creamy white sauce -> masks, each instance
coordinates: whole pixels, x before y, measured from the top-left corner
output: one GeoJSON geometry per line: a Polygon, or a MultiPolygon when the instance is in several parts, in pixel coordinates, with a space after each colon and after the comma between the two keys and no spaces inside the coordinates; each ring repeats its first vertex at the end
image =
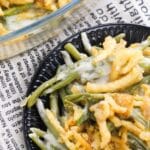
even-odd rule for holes
{"type": "MultiPolygon", "coordinates": [[[[79,73],[81,77],[81,82],[83,79],[83,81],[87,80],[85,81],[91,81],[102,78],[105,76],[109,76],[110,72],[111,72],[111,68],[110,63],[109,63],[105,61],[102,62],[96,66],[93,66],[92,61],[92,59],[89,59],[89,60],[81,62],[82,63],[79,63],[75,70],[78,72],[79,72],[79,73]]],[[[106,81],[106,78],[105,79],[106,81]]]]}
{"type": "Polygon", "coordinates": [[[36,106],[38,110],[38,112],[40,116],[42,119],[45,118],[45,112],[44,114],[45,109],[43,104],[40,99],[39,99],[36,104],[36,106]]]}
{"type": "Polygon", "coordinates": [[[79,74],[81,74],[82,77],[82,73],[87,72],[88,72],[94,69],[94,68],[91,62],[89,61],[84,61],[80,62],[75,68],[75,71],[79,72],[79,74]]]}
{"type": "Polygon", "coordinates": [[[65,147],[61,145],[51,132],[48,131],[46,135],[44,137],[45,141],[46,139],[46,144],[47,150],[51,150],[50,146],[51,148],[51,145],[53,145],[59,149],[63,150],[67,150],[64,148],[65,147]]]}
{"type": "Polygon", "coordinates": [[[111,66],[109,62],[105,61],[100,62],[100,63],[96,65],[98,66],[94,66],[93,64],[93,60],[91,56],[91,58],[88,58],[84,60],[82,60],[69,67],[69,68],[64,65],[61,67],[59,69],[57,73],[57,80],[63,80],[67,77],[69,73],[75,71],[79,73],[80,77],[80,81],[83,83],[87,82],[88,81],[92,81],[97,80],[102,81],[103,78],[104,82],[108,81],[108,79],[107,79],[111,71],[111,66]]]}
{"type": "Polygon", "coordinates": [[[68,52],[64,51],[61,51],[63,57],[66,65],[68,66],[73,65],[73,61],[71,59],[70,54],[69,56],[68,52]]]}
{"type": "MultiPolygon", "coordinates": [[[[70,66],[64,65],[60,66],[57,72],[56,79],[57,77],[57,81],[61,81],[66,79],[69,74],[73,72],[78,72],[80,76],[80,80],[79,83],[86,84],[86,82],[91,82],[101,84],[99,83],[104,83],[108,82],[110,71],[111,73],[111,66],[108,60],[107,62],[106,60],[101,62],[95,66],[94,64],[93,66],[93,59],[94,58],[90,57],[83,60],[77,62],[70,66]]],[[[50,88],[45,91],[44,90],[44,94],[52,93],[54,89],[50,88]]]]}
{"type": "Polygon", "coordinates": [[[91,53],[92,46],[91,45],[86,33],[84,32],[80,34],[82,35],[81,36],[82,42],[86,51],[89,53],[91,53]]]}

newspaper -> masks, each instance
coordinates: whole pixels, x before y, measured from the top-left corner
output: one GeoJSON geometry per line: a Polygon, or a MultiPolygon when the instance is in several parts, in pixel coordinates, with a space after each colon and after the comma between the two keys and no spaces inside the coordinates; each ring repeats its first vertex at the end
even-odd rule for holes
{"type": "Polygon", "coordinates": [[[40,63],[48,53],[51,50],[59,43],[66,38],[79,31],[86,28],[100,24],[111,23],[122,23],[124,22],[129,23],[133,23],[150,26],[150,5],[149,0],[90,0],[86,0],[83,6],[65,20],[62,24],[59,30],[59,34],[57,34],[41,45],[33,48],[31,50],[13,58],[4,61],[0,61],[0,150],[22,150],[26,149],[22,129],[22,109],[20,106],[20,102],[24,99],[27,89],[32,78],[40,63]]]}

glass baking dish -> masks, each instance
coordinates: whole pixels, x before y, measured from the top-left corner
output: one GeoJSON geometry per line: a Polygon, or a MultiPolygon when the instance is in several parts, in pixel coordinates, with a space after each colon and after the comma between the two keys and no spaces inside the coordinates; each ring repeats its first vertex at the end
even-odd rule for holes
{"type": "Polygon", "coordinates": [[[43,35],[47,35],[46,32],[53,33],[50,31],[54,31],[61,22],[62,19],[66,18],[69,13],[73,13],[73,11],[75,11],[78,6],[77,4],[78,4],[82,1],[78,0],[72,0],[72,1],[63,7],[54,12],[42,17],[36,21],[22,28],[15,31],[13,31],[5,35],[1,36],[0,37],[0,60],[2,60],[16,55],[27,50],[32,48],[49,39],[49,36],[41,36],[43,35]],[[40,41],[39,39],[40,37],[40,41]]]}

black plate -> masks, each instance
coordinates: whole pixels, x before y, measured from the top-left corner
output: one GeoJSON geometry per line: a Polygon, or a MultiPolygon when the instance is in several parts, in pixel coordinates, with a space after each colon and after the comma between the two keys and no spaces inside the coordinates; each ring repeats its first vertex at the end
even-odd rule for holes
{"type": "MultiPolygon", "coordinates": [[[[84,30],[87,34],[89,38],[92,45],[97,45],[101,42],[103,42],[104,38],[108,35],[114,36],[120,33],[125,33],[128,44],[135,42],[140,42],[146,39],[149,34],[150,36],[150,28],[148,27],[141,26],[137,25],[125,24],[106,24],[108,25],[103,25],[84,30]]],[[[70,42],[74,44],[76,48],[80,50],[84,50],[81,40],[80,33],[74,35],[67,39],[56,47],[53,51],[51,51],[41,64],[38,71],[36,73],[28,90],[27,95],[36,89],[40,84],[49,79],[54,75],[55,75],[58,65],[62,64],[65,62],[63,60],[60,52],[63,48],[65,43],[70,42]]],[[[24,118],[23,125],[26,144],[28,150],[38,150],[37,146],[30,140],[28,136],[29,130],[31,127],[35,127],[43,129],[45,129],[45,127],[41,120],[37,111],[36,107],[32,107],[31,109],[24,108],[24,118]]],[[[46,106],[46,97],[44,103],[46,106]]]]}

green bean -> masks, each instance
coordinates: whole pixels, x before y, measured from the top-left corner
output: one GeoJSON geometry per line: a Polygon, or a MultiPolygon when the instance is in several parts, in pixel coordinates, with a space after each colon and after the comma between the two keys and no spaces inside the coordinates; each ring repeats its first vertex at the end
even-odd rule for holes
{"type": "Polygon", "coordinates": [[[64,104],[66,111],[71,112],[73,112],[74,111],[73,106],[78,106],[70,101],[66,100],[65,100],[64,104]]]}
{"type": "Polygon", "coordinates": [[[67,43],[64,47],[71,56],[76,60],[81,60],[82,58],[82,56],[80,52],[75,48],[73,44],[69,43],[67,43]]]}
{"type": "Polygon", "coordinates": [[[86,97],[88,96],[84,95],[78,98],[73,100],[72,102],[74,103],[78,103],[82,102],[82,103],[86,104],[86,101],[87,103],[90,99],[91,101],[91,97],[86,97]]]}
{"type": "Polygon", "coordinates": [[[116,42],[119,43],[121,39],[123,39],[125,37],[125,33],[121,33],[115,36],[115,38],[116,42]]]}
{"type": "Polygon", "coordinates": [[[20,106],[23,107],[27,105],[29,98],[30,100],[31,95],[29,95],[29,96],[25,98],[25,99],[21,101],[20,106]]]}
{"type": "Polygon", "coordinates": [[[58,67],[56,74],[58,74],[66,71],[66,68],[68,71],[68,69],[64,63],[63,65],[59,66],[58,67]]]}
{"type": "Polygon", "coordinates": [[[53,146],[52,145],[50,150],[59,150],[55,147],[53,146]]]}
{"type": "Polygon", "coordinates": [[[61,88],[63,89],[60,89],[59,94],[62,101],[63,102],[64,102],[66,94],[65,88],[61,88]]]}
{"type": "Polygon", "coordinates": [[[59,120],[62,126],[64,126],[65,122],[65,114],[66,114],[64,106],[64,101],[65,101],[64,97],[65,97],[67,93],[66,94],[65,88],[63,88],[59,90],[59,95],[61,100],[63,104],[63,106],[61,107],[63,111],[61,113],[61,117],[60,115],[59,120]]]}
{"type": "Polygon", "coordinates": [[[60,89],[66,86],[72,82],[73,81],[79,78],[79,74],[77,72],[73,72],[69,74],[66,78],[65,80],[64,78],[64,80],[57,83],[45,91],[44,90],[44,94],[49,94],[55,92],[55,91],[60,89]]]}
{"type": "Polygon", "coordinates": [[[27,97],[28,101],[27,103],[28,107],[31,107],[36,103],[37,99],[40,95],[40,93],[41,95],[43,91],[54,84],[57,80],[57,77],[56,76],[51,79],[45,82],[38,87],[35,91],[31,93],[32,94],[27,97]]]}
{"type": "Polygon", "coordinates": [[[150,84],[150,75],[148,75],[144,77],[139,83],[132,86],[126,90],[124,91],[131,94],[139,94],[140,93],[141,85],[144,84],[150,84]]]}
{"type": "Polygon", "coordinates": [[[33,4],[25,4],[27,5],[18,6],[14,6],[16,7],[9,8],[5,10],[4,11],[4,16],[10,16],[18,14],[31,8],[32,6],[33,8],[33,4]]]}
{"type": "Polygon", "coordinates": [[[72,102],[75,103],[79,103],[86,104],[88,101],[90,104],[90,105],[94,104],[98,102],[103,98],[99,97],[101,98],[95,98],[89,95],[84,95],[78,98],[73,100],[72,102]]]}
{"type": "Polygon", "coordinates": [[[42,139],[41,141],[38,136],[34,133],[30,133],[32,134],[29,134],[29,136],[32,140],[35,144],[36,143],[37,146],[42,150],[47,150],[46,146],[45,145],[43,141],[42,143],[42,139]]]}
{"type": "Polygon", "coordinates": [[[128,143],[131,149],[134,150],[150,150],[150,149],[143,141],[133,134],[129,132],[128,133],[128,143]]]}
{"type": "Polygon", "coordinates": [[[51,110],[58,119],[59,113],[58,100],[58,98],[57,93],[54,93],[50,94],[50,106],[51,110]]]}
{"type": "Polygon", "coordinates": [[[44,106],[40,99],[39,98],[36,105],[37,107],[37,109],[42,120],[50,132],[52,132],[55,137],[58,137],[58,133],[59,134],[57,130],[52,126],[51,125],[49,122],[49,120],[45,112],[44,106]]]}
{"type": "Polygon", "coordinates": [[[66,96],[67,95],[72,94],[70,86],[69,85],[65,87],[66,96]]]}
{"type": "Polygon", "coordinates": [[[116,129],[113,123],[109,121],[107,121],[107,126],[110,132],[112,132],[116,129]]]}
{"type": "Polygon", "coordinates": [[[147,57],[146,59],[146,57],[142,60],[141,60],[139,65],[144,69],[144,74],[149,74],[150,72],[150,58],[147,57]]]}
{"type": "Polygon", "coordinates": [[[77,121],[77,125],[81,125],[83,123],[87,120],[88,120],[89,117],[90,119],[89,108],[89,104],[87,102],[85,106],[83,109],[82,114],[78,120],[77,121]]]}
{"type": "Polygon", "coordinates": [[[95,119],[93,115],[92,116],[92,112],[91,114],[89,110],[90,104],[88,101],[85,105],[83,109],[81,106],[80,106],[70,101],[65,100],[65,101],[64,105],[66,110],[68,113],[73,112],[74,112],[74,107],[77,107],[79,109],[78,114],[78,118],[76,118],[76,124],[79,125],[83,124],[83,123],[89,119],[96,121],[95,120],[95,119]]]}
{"type": "MultiPolygon", "coordinates": [[[[65,118],[67,118],[66,115],[66,114],[62,116],[60,116],[59,120],[62,127],[65,127],[65,124],[67,119],[65,118]]],[[[66,113],[66,112],[65,111],[65,113],[66,113]]]]}
{"type": "Polygon", "coordinates": [[[41,137],[45,137],[43,136],[47,133],[46,132],[41,130],[42,129],[34,128],[30,128],[30,130],[38,136],[41,137]]]}
{"type": "Polygon", "coordinates": [[[58,150],[56,149],[55,149],[52,145],[50,150],[58,150]]]}
{"type": "Polygon", "coordinates": [[[66,65],[68,66],[72,66],[73,64],[73,62],[69,54],[67,54],[69,53],[65,51],[61,51],[62,55],[66,65]]]}
{"type": "Polygon", "coordinates": [[[83,94],[70,94],[72,95],[68,95],[64,97],[64,99],[69,101],[73,101],[81,97],[83,94]]]}
{"type": "MultiPolygon", "coordinates": [[[[48,128],[48,135],[52,137],[50,138],[53,138],[57,143],[57,139],[56,141],[55,138],[58,139],[61,133],[60,128],[62,128],[60,124],[56,118],[55,117],[56,116],[51,115],[53,116],[52,118],[49,114],[49,117],[51,117],[51,119],[49,119],[46,112],[47,110],[44,109],[44,106],[40,99],[38,99],[36,106],[39,114],[46,127],[48,128]]],[[[65,146],[63,144],[58,144],[58,143],[56,144],[60,146],[60,145],[64,148],[65,146]]],[[[50,109],[49,111],[51,112],[50,109]]]]}
{"type": "Polygon", "coordinates": [[[82,101],[82,100],[87,99],[91,101],[91,102],[97,100],[99,101],[100,100],[104,98],[104,94],[95,94],[85,93],[82,93],[78,94],[73,94],[66,96],[65,95],[65,100],[66,100],[70,101],[74,103],[82,101]]]}
{"type": "Polygon", "coordinates": [[[86,33],[84,32],[80,34],[82,35],[81,36],[82,42],[86,51],[90,56],[92,52],[91,53],[92,47],[86,33]]]}
{"type": "Polygon", "coordinates": [[[148,76],[145,76],[139,84],[150,84],[150,75],[146,75],[148,76]]]}
{"type": "Polygon", "coordinates": [[[70,112],[68,113],[73,112],[74,112],[74,107],[78,108],[78,118],[75,119],[77,125],[80,125],[90,118],[89,107],[89,103],[85,103],[87,104],[83,107],[85,108],[83,108],[80,106],[76,104],[66,100],[64,104],[65,105],[66,111],[70,112]]]}
{"type": "Polygon", "coordinates": [[[149,130],[150,132],[150,120],[147,120],[147,130],[149,130]]]}
{"type": "Polygon", "coordinates": [[[45,137],[47,143],[49,147],[50,146],[51,149],[50,150],[53,148],[53,149],[58,150],[67,150],[66,146],[63,144],[59,143],[59,139],[56,138],[52,133],[53,132],[48,131],[46,136],[45,137]]]}
{"type": "Polygon", "coordinates": [[[133,108],[132,115],[131,116],[137,121],[144,125],[145,128],[149,130],[150,129],[149,124],[150,123],[148,119],[147,121],[142,114],[140,110],[141,109],[136,108],[134,110],[133,108]]]}
{"type": "Polygon", "coordinates": [[[92,98],[97,99],[104,99],[104,94],[89,94],[91,93],[87,94],[92,98]]]}
{"type": "Polygon", "coordinates": [[[60,124],[60,123],[50,110],[46,109],[45,112],[46,116],[48,116],[48,125],[49,123],[51,133],[57,138],[55,139],[58,139],[63,135],[65,134],[65,130],[63,128],[60,124]]]}

